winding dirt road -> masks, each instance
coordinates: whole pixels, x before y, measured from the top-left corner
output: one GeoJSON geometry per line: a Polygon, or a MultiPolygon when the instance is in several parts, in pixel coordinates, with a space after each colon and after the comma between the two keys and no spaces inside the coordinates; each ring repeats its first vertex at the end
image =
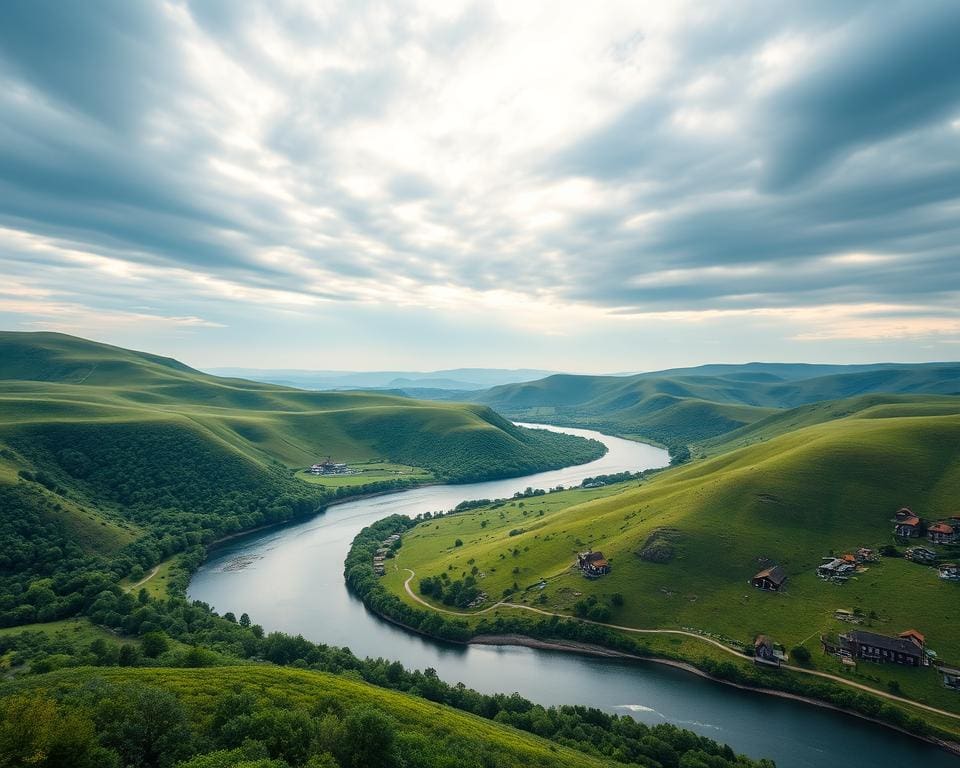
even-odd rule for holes
{"type": "MultiPolygon", "coordinates": [[[[746,658],[742,653],[716,640],[692,632],[670,629],[644,629],[600,622],[548,611],[530,606],[515,604],[501,600],[482,610],[471,612],[460,612],[435,607],[416,594],[410,585],[416,574],[412,569],[404,568],[410,574],[404,582],[405,591],[413,600],[431,610],[454,616],[469,617],[489,612],[498,608],[509,608],[524,610],[546,616],[570,619],[607,628],[636,634],[677,635],[689,637],[712,645],[742,660],[746,658]]],[[[960,715],[908,699],[828,673],[783,663],[782,668],[799,673],[826,679],[879,696],[883,698],[950,718],[960,720],[960,715]]]]}

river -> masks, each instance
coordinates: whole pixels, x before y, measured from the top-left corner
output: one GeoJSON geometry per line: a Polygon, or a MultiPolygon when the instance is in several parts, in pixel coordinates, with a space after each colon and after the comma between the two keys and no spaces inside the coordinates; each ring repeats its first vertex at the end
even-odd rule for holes
{"type": "Polygon", "coordinates": [[[463,485],[430,486],[335,505],[308,521],[239,537],[216,551],[192,578],[187,594],[224,612],[247,613],[266,629],[302,635],[313,641],[350,648],[356,655],[397,659],[409,668],[435,668],[443,680],[463,683],[482,692],[515,692],[541,704],[582,704],[633,717],[648,724],[670,722],[731,745],[739,753],[774,759],[779,768],[818,768],[835,762],[847,768],[899,768],[922,765],[926,768],[958,768],[959,759],[935,747],[861,719],[798,702],[740,690],[655,663],[622,661],[510,646],[460,646],[427,639],[379,619],[345,589],[342,566],[352,540],[362,528],[389,515],[450,509],[465,499],[508,497],[520,489],[578,485],[584,477],[663,466],[668,461],[665,450],[587,430],[547,428],[599,439],[609,448],[605,456],[588,464],[511,479],[463,485]]]}

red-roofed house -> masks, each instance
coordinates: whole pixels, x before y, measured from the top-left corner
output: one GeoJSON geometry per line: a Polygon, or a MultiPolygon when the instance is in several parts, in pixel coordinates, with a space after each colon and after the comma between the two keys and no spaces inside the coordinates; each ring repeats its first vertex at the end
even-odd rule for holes
{"type": "Polygon", "coordinates": [[[915,516],[910,516],[896,522],[894,530],[895,535],[902,538],[914,538],[920,536],[920,519],[915,516]]]}
{"type": "Polygon", "coordinates": [[[925,644],[925,635],[914,629],[909,629],[898,634],[898,637],[905,639],[911,640],[917,644],[921,648],[923,648],[925,644]]]}
{"type": "Polygon", "coordinates": [[[957,539],[956,530],[953,526],[942,521],[928,527],[928,537],[931,542],[941,544],[951,544],[957,539]]]}

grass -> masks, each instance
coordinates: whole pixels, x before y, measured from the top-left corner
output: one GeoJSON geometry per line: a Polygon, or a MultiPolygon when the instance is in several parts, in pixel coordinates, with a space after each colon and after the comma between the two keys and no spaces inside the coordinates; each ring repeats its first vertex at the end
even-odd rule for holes
{"type": "Polygon", "coordinates": [[[366,683],[325,673],[267,666],[244,666],[195,669],[94,668],[65,670],[41,676],[23,679],[0,688],[0,693],[33,692],[61,695],[80,689],[92,679],[162,688],[175,694],[188,710],[191,721],[198,725],[208,723],[224,691],[248,691],[259,699],[282,700],[294,706],[310,709],[331,699],[350,703],[350,707],[369,705],[392,718],[399,733],[416,734],[424,740],[447,745],[451,754],[461,753],[475,759],[481,754],[489,765],[522,765],[540,768],[582,767],[597,768],[614,764],[521,731],[412,696],[376,687],[366,683]]]}
{"type": "MultiPolygon", "coordinates": [[[[814,668],[837,672],[840,665],[819,653],[818,634],[848,628],[832,617],[836,608],[860,609],[868,629],[893,634],[913,626],[926,634],[928,645],[949,662],[960,663],[960,639],[952,606],[960,597],[957,585],[938,580],[936,570],[899,559],[883,559],[843,586],[821,582],[813,571],[823,556],[891,542],[890,516],[906,503],[930,519],[956,512],[960,488],[960,405],[951,413],[924,404],[868,407],[847,417],[809,426],[638,482],[588,491],[574,490],[424,522],[409,533],[383,585],[409,603],[401,584],[409,567],[421,577],[447,573],[452,580],[477,570],[478,586],[496,600],[515,584],[522,590],[514,600],[564,614],[572,613],[577,602],[591,596],[610,607],[612,623],[642,628],[694,628],[746,644],[762,632],[789,648],[802,643],[812,651],[814,668]],[[790,576],[785,594],[767,594],[749,587],[748,579],[767,561],[781,564],[790,576]],[[576,551],[599,549],[614,563],[611,575],[587,581],[572,567],[576,551]],[[667,564],[644,561],[637,554],[655,537],[668,540],[676,554],[667,564]],[[612,603],[615,592],[625,596],[622,607],[612,603]],[[548,584],[542,591],[534,586],[543,578],[548,584]]],[[[934,671],[861,664],[855,675],[882,690],[895,679],[907,697],[960,713],[960,696],[941,687],[934,671]]]]}

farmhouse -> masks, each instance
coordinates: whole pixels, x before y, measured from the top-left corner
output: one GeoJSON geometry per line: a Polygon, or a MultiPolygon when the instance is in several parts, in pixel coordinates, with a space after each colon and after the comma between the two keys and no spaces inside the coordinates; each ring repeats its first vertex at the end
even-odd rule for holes
{"type": "Polygon", "coordinates": [[[905,554],[906,558],[918,563],[928,565],[935,563],[937,558],[936,552],[925,547],[921,546],[917,546],[906,549],[905,554]]]}
{"type": "Polygon", "coordinates": [[[828,580],[845,580],[856,570],[856,565],[845,558],[824,558],[824,562],[817,567],[817,574],[821,579],[828,580]]]}
{"type": "Polygon", "coordinates": [[[595,578],[610,572],[611,568],[610,563],[606,560],[601,552],[586,552],[578,554],[578,565],[583,575],[589,578],[595,578]]]}
{"type": "Polygon", "coordinates": [[[955,563],[945,563],[940,565],[938,570],[940,578],[949,581],[960,581],[960,566],[955,563]]]}
{"type": "Polygon", "coordinates": [[[756,574],[751,580],[751,584],[756,588],[771,591],[780,591],[784,586],[787,576],[783,569],[778,565],[763,570],[756,574]]]}
{"type": "Polygon", "coordinates": [[[322,462],[314,464],[309,469],[310,474],[317,475],[334,475],[351,474],[352,470],[344,463],[336,463],[329,457],[322,462]]]}
{"type": "Polygon", "coordinates": [[[915,516],[910,516],[896,521],[894,528],[894,533],[897,537],[904,538],[912,538],[919,537],[921,532],[921,519],[915,516]]]}
{"type": "Polygon", "coordinates": [[[908,519],[912,518],[916,516],[909,507],[903,507],[896,512],[892,522],[901,522],[908,519]]]}
{"type": "Polygon", "coordinates": [[[908,630],[896,638],[861,630],[854,630],[840,636],[840,649],[861,660],[883,663],[894,663],[910,666],[921,666],[924,662],[924,636],[915,630],[908,630]]]}
{"type": "Polygon", "coordinates": [[[951,525],[944,522],[939,522],[930,526],[928,530],[928,538],[932,543],[943,544],[952,544],[956,539],[956,529],[951,525]]]}
{"type": "Polygon", "coordinates": [[[942,666],[938,669],[942,677],[943,685],[947,688],[956,691],[960,691],[960,669],[959,669],[942,666]]]}

